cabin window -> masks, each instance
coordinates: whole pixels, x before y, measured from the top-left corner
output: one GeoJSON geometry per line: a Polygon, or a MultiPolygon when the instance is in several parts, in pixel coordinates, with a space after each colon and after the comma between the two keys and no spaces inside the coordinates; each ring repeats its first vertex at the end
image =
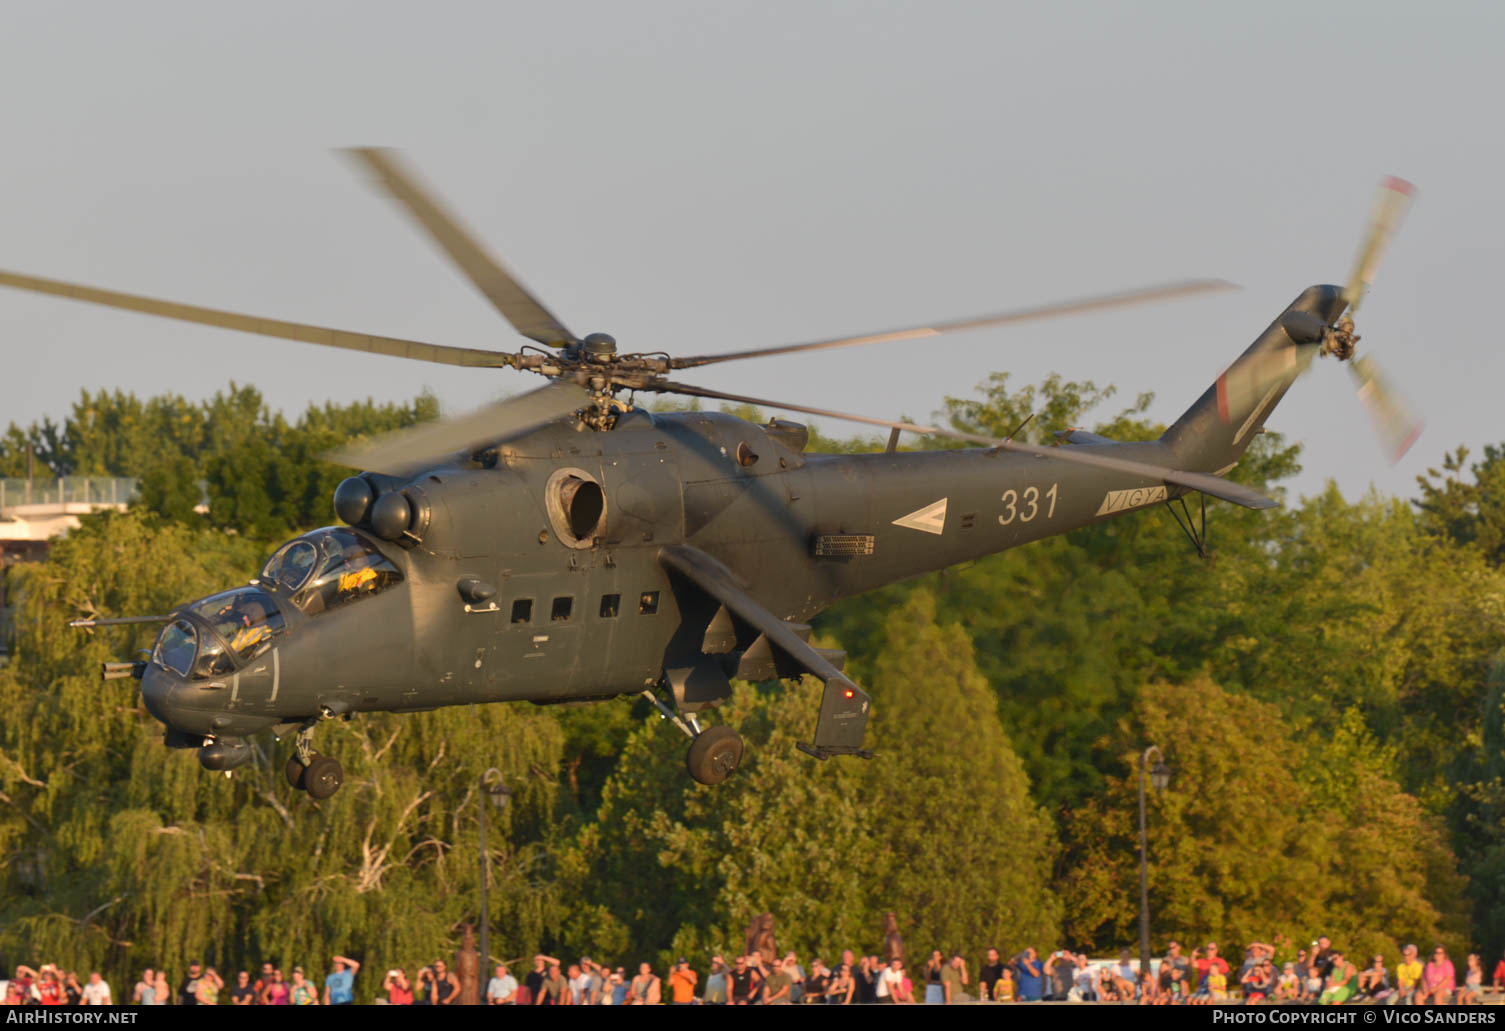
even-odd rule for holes
{"type": "Polygon", "coordinates": [[[601,597],[599,616],[604,619],[618,618],[620,607],[620,594],[606,594],[601,597]]]}
{"type": "Polygon", "coordinates": [[[516,599],[512,604],[511,617],[511,624],[525,624],[531,621],[533,599],[516,599]]]}
{"type": "Polygon", "coordinates": [[[644,592],[640,595],[639,612],[643,615],[653,615],[657,613],[659,604],[659,591],[644,592]]]}
{"type": "Polygon", "coordinates": [[[573,605],[573,597],[569,596],[555,598],[552,603],[551,620],[557,622],[567,621],[571,617],[573,605]]]}

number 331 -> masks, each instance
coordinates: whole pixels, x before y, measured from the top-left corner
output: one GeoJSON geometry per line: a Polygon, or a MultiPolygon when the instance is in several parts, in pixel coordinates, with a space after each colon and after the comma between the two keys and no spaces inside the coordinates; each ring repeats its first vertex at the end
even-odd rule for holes
{"type": "MultiPolygon", "coordinates": [[[[1030,522],[1039,514],[1041,490],[1033,485],[1024,489],[1022,496],[1013,489],[1008,489],[1001,498],[1006,510],[998,517],[999,525],[1010,525],[1017,517],[1020,522],[1030,522]]],[[[1057,499],[1058,484],[1053,482],[1043,496],[1048,502],[1046,517],[1052,518],[1057,499]]]]}

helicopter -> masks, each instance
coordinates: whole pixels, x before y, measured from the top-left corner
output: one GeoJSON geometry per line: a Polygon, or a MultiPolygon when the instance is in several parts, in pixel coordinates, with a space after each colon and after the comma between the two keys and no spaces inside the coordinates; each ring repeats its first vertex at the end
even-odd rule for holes
{"type": "Polygon", "coordinates": [[[576,336],[448,213],[391,150],[357,149],[346,153],[400,205],[528,343],[513,353],[428,343],[237,314],[3,271],[0,284],[200,324],[412,360],[540,374],[547,384],[461,415],[347,445],[325,457],[357,470],[333,495],[336,524],[306,533],[279,547],[249,584],[185,603],[167,615],[74,619],[75,627],[140,622],[164,624],[147,658],[103,664],[104,680],[134,679],[169,748],[196,749],[203,768],[228,773],[252,759],[251,735],[293,736],[286,780],[317,800],[332,797],[344,778],[338,760],[314,750],[316,728],[329,719],[489,702],[569,703],[641,695],[690,739],[686,770],[700,785],[720,784],[742,763],[743,743],[733,727],[699,720],[732,693],[732,681],[816,677],[823,685],[811,739],[796,746],[816,759],[862,755],[873,699],[843,671],[843,653],[812,644],[810,619],[839,599],[1164,503],[1204,556],[1208,496],[1259,510],[1277,502],[1226,477],[1287,391],[1319,354],[1349,364],[1387,445],[1398,457],[1420,428],[1371,363],[1354,361],[1354,315],[1414,190],[1403,180],[1388,178],[1347,286],[1315,285],[1302,292],[1156,441],[1124,442],[1065,428],[1046,446],[703,388],[670,376],[712,364],[895,341],[1164,300],[1229,287],[1219,280],[1189,280],[964,320],[717,355],[621,353],[608,333],[576,336]],[[806,425],[776,416],[763,425],[715,411],[650,412],[635,400],[645,393],[697,398],[888,428],[887,449],[867,454],[812,454],[806,425]],[[973,448],[897,450],[903,433],[958,440],[973,448]],[[1186,501],[1200,495],[1200,526],[1186,501]]]}

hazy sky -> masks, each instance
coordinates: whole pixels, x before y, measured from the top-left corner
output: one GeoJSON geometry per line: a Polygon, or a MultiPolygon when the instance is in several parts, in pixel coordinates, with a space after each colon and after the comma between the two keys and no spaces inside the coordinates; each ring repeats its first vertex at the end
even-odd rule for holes
{"type": "MultiPolygon", "coordinates": [[[[625,350],[728,351],[956,317],[1188,276],[1227,277],[1243,292],[1073,320],[697,371],[694,383],[883,416],[923,416],[999,369],[1028,384],[1051,372],[1158,395],[1151,414],[1169,422],[1309,283],[1345,280],[1382,174],[1409,177],[1421,192],[1361,314],[1362,350],[1379,357],[1428,423],[1425,435],[1399,467],[1387,466],[1344,370],[1326,361],[1292,391],[1270,424],[1306,444],[1303,494],[1333,477],[1351,497],[1371,485],[1403,495],[1446,448],[1505,440],[1497,403],[1505,368],[1488,300],[1503,284],[1500,100],[1505,94],[1505,5],[1396,3],[715,3],[6,4],[0,24],[1,267],[251,313],[444,343],[511,349],[522,341],[395,208],[328,151],[347,144],[399,145],[435,188],[575,332],[611,331],[625,350]]],[[[0,423],[63,415],[81,387],[208,396],[232,379],[261,386],[272,405],[294,413],[312,399],[406,398],[429,386],[451,412],[534,384],[511,372],[457,370],[257,338],[0,289],[0,423]]]]}

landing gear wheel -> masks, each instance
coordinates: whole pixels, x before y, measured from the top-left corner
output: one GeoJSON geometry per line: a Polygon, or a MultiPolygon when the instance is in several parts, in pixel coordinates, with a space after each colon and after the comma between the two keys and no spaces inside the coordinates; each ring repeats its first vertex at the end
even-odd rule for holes
{"type": "Polygon", "coordinates": [[[687,756],[687,769],[693,779],[701,784],[714,785],[721,783],[740,763],[743,752],[743,743],[738,733],[728,726],[718,725],[706,729],[694,738],[687,756]]]}
{"type": "MultiPolygon", "coordinates": [[[[305,790],[305,776],[307,768],[295,753],[288,759],[284,770],[286,779],[290,786],[298,790],[305,790]]],[[[317,758],[319,753],[311,753],[312,758],[317,758]]]]}
{"type": "Polygon", "coordinates": [[[305,770],[303,781],[303,787],[310,797],[317,799],[325,799],[330,797],[342,786],[343,774],[339,763],[334,758],[319,756],[314,759],[305,770]]]}

